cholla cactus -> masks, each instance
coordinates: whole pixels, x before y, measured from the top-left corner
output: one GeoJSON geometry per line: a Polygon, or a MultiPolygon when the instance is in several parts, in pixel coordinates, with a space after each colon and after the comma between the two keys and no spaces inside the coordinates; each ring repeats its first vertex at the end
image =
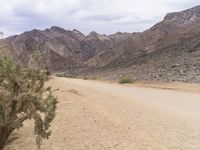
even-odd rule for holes
{"type": "Polygon", "coordinates": [[[36,135],[36,142],[39,148],[40,147],[42,139],[48,139],[51,133],[49,129],[51,123],[55,116],[56,107],[57,101],[55,97],[51,88],[44,85],[48,78],[44,70],[40,69],[36,69],[25,67],[19,63],[14,62],[11,57],[5,56],[0,59],[0,149],[3,148],[9,136],[14,130],[19,128],[23,126],[23,122],[28,119],[33,120],[35,125],[34,131],[36,135]]]}

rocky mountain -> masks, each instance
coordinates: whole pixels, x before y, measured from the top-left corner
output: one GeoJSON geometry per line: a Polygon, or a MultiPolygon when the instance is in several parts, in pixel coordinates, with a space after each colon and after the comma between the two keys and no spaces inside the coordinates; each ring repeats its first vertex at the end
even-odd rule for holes
{"type": "MultiPolygon", "coordinates": [[[[119,55],[104,65],[99,67],[99,71],[96,75],[100,74],[104,71],[103,75],[108,79],[117,79],[123,76],[129,76],[137,80],[148,80],[171,81],[196,82],[200,83],[200,28],[200,6],[198,6],[193,8],[179,12],[167,14],[163,21],[159,22],[151,28],[141,33],[137,33],[134,37],[124,40],[121,45],[123,49],[116,48],[112,55],[118,53],[119,55]],[[112,76],[111,74],[106,72],[112,72],[112,76]]],[[[99,53],[100,58],[101,60],[105,56],[109,56],[107,51],[105,51],[105,54],[99,53]]]]}
{"type": "Polygon", "coordinates": [[[80,32],[76,30],[71,31],[62,29],[63,28],[56,27],[54,26],[49,29],[43,30],[34,30],[27,32],[24,33],[20,35],[9,37],[1,41],[1,49],[5,50],[10,50],[13,55],[15,56],[24,63],[27,64],[31,65],[32,61],[32,54],[33,54],[35,50],[40,50],[42,55],[43,61],[55,71],[63,70],[69,68],[73,66],[77,66],[81,63],[80,62],[82,59],[80,46],[80,42],[85,36],[80,32]]]}
{"type": "MultiPolygon", "coordinates": [[[[9,50],[13,55],[25,64],[32,65],[33,60],[32,59],[33,54],[36,50],[40,50],[41,52],[44,63],[48,65],[53,71],[63,71],[69,68],[76,68],[88,66],[88,61],[103,51],[105,51],[117,47],[117,42],[120,43],[124,39],[128,38],[133,34],[125,33],[119,33],[109,36],[105,35],[101,35],[93,31],[89,35],[85,36],[84,34],[79,31],[75,29],[71,31],[63,29],[59,27],[54,26],[50,28],[45,30],[38,30],[34,29],[34,30],[23,33],[24,34],[9,37],[0,41],[0,50],[5,51],[9,50]]],[[[97,66],[96,62],[94,65],[97,66]]]]}
{"type": "Polygon", "coordinates": [[[200,29],[200,6],[198,6],[180,12],[170,13],[165,16],[163,20],[144,32],[123,33],[119,32],[111,35],[101,35],[93,31],[87,36],[77,30],[70,31],[54,26],[45,30],[34,30],[15,36],[9,37],[0,41],[0,51],[10,50],[13,55],[24,63],[30,65],[33,63],[32,56],[35,50],[39,49],[42,53],[43,61],[54,71],[60,71],[73,70],[80,74],[93,74],[94,71],[109,77],[110,71],[115,72],[115,76],[111,74],[111,78],[118,78],[123,75],[133,76],[135,79],[142,80],[153,80],[176,81],[185,81],[199,82],[200,55],[200,29]]]}
{"type": "MultiPolygon", "coordinates": [[[[94,77],[105,78],[108,80],[117,80],[123,77],[128,77],[132,78],[136,80],[152,80],[168,82],[172,82],[176,81],[183,82],[187,82],[200,83],[200,28],[195,29],[197,30],[192,30],[184,34],[180,37],[173,38],[174,41],[169,44],[165,45],[150,53],[142,55],[135,59],[127,58],[129,62],[127,62],[125,67],[121,67],[119,64],[120,61],[118,60],[112,62],[107,66],[98,69],[95,73],[94,77]]],[[[165,39],[161,43],[165,43],[165,39]]],[[[85,75],[89,75],[85,71],[85,75]]],[[[90,76],[94,73],[89,73],[90,76]]]]}
{"type": "MultiPolygon", "coordinates": [[[[164,20],[158,23],[149,29],[145,31],[140,33],[131,34],[124,36],[127,38],[124,38],[120,39],[115,45],[113,54],[119,54],[113,58],[110,63],[108,63],[105,65],[116,64],[114,65],[123,64],[126,66],[132,63],[132,59],[136,60],[135,59],[139,56],[143,56],[165,47],[168,45],[174,44],[176,41],[180,39],[188,33],[198,28],[200,24],[200,6],[196,6],[196,7],[186,10],[180,12],[170,13],[165,16],[164,20]]],[[[102,53],[99,53],[97,57],[98,59],[102,59],[102,62],[104,62],[103,58],[109,54],[111,52],[106,50],[102,53]]]]}
{"type": "Polygon", "coordinates": [[[103,50],[105,50],[112,47],[112,43],[110,37],[105,35],[101,35],[93,31],[94,32],[92,32],[82,40],[80,44],[81,46],[82,51],[82,55],[84,58],[84,59],[88,60],[96,55],[103,50]]]}

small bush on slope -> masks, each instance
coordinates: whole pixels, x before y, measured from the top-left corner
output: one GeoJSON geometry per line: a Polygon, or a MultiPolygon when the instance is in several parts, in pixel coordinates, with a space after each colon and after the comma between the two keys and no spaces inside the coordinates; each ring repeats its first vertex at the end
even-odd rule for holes
{"type": "Polygon", "coordinates": [[[133,83],[135,81],[133,79],[126,77],[124,77],[120,79],[119,82],[120,84],[124,84],[133,83]]]}

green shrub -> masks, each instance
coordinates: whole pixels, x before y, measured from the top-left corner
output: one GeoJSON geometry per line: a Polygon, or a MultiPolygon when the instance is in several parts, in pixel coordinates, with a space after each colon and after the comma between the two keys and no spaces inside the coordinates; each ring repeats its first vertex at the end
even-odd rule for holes
{"type": "Polygon", "coordinates": [[[49,129],[51,123],[55,116],[56,107],[57,101],[50,86],[46,88],[45,84],[48,80],[47,72],[43,69],[35,69],[23,66],[23,65],[17,62],[14,62],[10,56],[3,56],[0,60],[0,149],[4,149],[3,148],[8,138],[13,131],[22,127],[24,121],[28,119],[30,120],[34,120],[34,132],[36,135],[36,142],[39,148],[43,139],[48,139],[51,133],[49,129]]]}
{"type": "Polygon", "coordinates": [[[131,78],[127,77],[124,77],[120,79],[119,82],[121,84],[128,84],[129,83],[130,84],[134,82],[135,81],[131,78]]]}
{"type": "Polygon", "coordinates": [[[91,77],[90,80],[97,80],[99,78],[95,77],[91,77]]]}
{"type": "Polygon", "coordinates": [[[82,78],[85,80],[86,80],[90,79],[87,77],[82,78]]]}

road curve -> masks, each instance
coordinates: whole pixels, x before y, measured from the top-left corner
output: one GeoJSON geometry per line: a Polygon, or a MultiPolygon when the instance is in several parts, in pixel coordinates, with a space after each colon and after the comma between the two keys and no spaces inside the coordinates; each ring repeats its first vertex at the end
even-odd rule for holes
{"type": "MultiPolygon", "coordinates": [[[[57,93],[59,101],[57,115],[52,125],[52,136],[48,141],[44,141],[41,149],[44,150],[200,150],[200,94],[188,92],[172,90],[155,89],[151,88],[137,87],[133,85],[122,85],[97,81],[93,81],[76,79],[55,78],[52,79],[50,84],[55,88],[60,88],[57,93]]],[[[32,133],[32,122],[26,122],[23,128],[15,132],[14,136],[19,137],[8,145],[5,149],[10,150],[27,149],[32,150],[36,150],[35,142],[32,133]]]]}

